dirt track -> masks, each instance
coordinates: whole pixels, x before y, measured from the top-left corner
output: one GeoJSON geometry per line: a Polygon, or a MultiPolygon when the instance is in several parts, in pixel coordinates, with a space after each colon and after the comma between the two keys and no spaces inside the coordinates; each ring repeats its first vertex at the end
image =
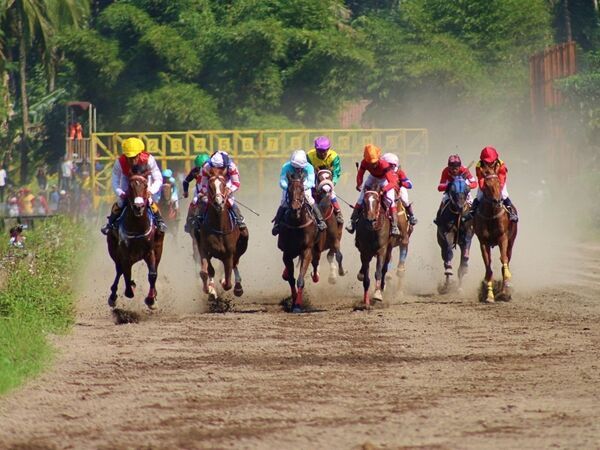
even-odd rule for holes
{"type": "MultiPolygon", "coordinates": [[[[72,335],[55,339],[60,352],[53,369],[0,402],[0,448],[38,449],[69,448],[361,448],[600,448],[600,251],[579,247],[568,262],[570,284],[523,292],[512,303],[478,305],[473,285],[462,295],[434,295],[434,286],[409,288],[413,294],[398,296],[387,310],[351,313],[350,306],[361,290],[351,271],[347,287],[332,296],[327,288],[312,291],[312,305],[324,311],[299,315],[284,314],[277,306],[279,297],[255,287],[237,307],[245,313],[203,314],[199,301],[173,301],[187,296],[180,283],[162,278],[162,310],[152,315],[143,313],[141,323],[115,327],[105,304],[108,285],[110,267],[105,261],[89,268],[89,284],[81,295],[79,318],[72,335]]],[[[284,284],[276,292],[285,292],[284,284]]]]}

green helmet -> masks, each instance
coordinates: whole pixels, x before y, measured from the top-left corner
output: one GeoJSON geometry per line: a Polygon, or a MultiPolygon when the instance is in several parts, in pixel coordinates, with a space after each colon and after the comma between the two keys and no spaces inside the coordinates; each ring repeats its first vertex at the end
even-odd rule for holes
{"type": "Polygon", "coordinates": [[[210,156],[209,155],[205,153],[200,153],[202,154],[197,155],[194,161],[195,168],[196,167],[201,168],[210,158],[210,156]]]}

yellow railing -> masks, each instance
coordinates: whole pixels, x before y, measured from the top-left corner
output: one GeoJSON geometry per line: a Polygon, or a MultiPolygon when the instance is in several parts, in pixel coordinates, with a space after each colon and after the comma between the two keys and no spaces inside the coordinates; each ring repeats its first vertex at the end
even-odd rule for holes
{"type": "Polygon", "coordinates": [[[263,162],[272,159],[287,159],[294,149],[311,149],[316,136],[325,135],[330,138],[333,148],[343,157],[361,156],[364,145],[372,143],[382,147],[383,151],[397,153],[401,161],[406,161],[410,157],[425,157],[428,152],[428,135],[426,129],[305,129],[287,130],[225,130],[170,132],[141,132],[95,133],[91,135],[91,145],[93,193],[95,206],[104,197],[111,197],[110,183],[113,161],[120,155],[121,142],[128,137],[138,137],[145,141],[147,149],[157,160],[163,169],[168,167],[189,172],[195,156],[201,153],[211,153],[217,150],[227,151],[237,161],[256,160],[258,164],[254,173],[259,191],[262,190],[263,162]]]}

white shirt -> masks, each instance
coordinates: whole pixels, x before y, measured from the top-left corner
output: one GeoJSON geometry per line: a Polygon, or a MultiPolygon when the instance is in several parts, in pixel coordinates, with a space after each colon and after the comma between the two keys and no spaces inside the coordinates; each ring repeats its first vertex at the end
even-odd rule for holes
{"type": "MultiPolygon", "coordinates": [[[[150,174],[148,178],[148,190],[152,195],[156,195],[161,189],[163,182],[163,177],[154,157],[150,154],[147,163],[150,170],[150,174]]],[[[114,164],[112,174],[112,186],[116,195],[119,196],[127,191],[128,187],[128,178],[123,173],[119,159],[117,159],[114,164]]]]}
{"type": "Polygon", "coordinates": [[[6,169],[0,169],[0,186],[5,186],[6,182],[7,174],[5,170],[6,169]]]}
{"type": "Polygon", "coordinates": [[[68,178],[72,176],[73,166],[73,162],[70,160],[65,160],[61,165],[62,176],[66,178],[68,178]]]}

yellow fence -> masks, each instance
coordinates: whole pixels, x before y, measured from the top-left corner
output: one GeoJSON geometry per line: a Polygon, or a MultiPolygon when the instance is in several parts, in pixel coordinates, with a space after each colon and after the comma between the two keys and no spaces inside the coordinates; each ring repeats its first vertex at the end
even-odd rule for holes
{"type": "MultiPolygon", "coordinates": [[[[241,163],[253,161],[257,163],[253,171],[258,191],[263,190],[264,162],[276,159],[287,159],[294,149],[311,149],[316,136],[327,135],[332,142],[332,147],[343,157],[361,156],[364,145],[373,143],[381,147],[386,152],[396,153],[403,162],[412,157],[423,158],[428,154],[428,135],[425,129],[303,129],[301,130],[228,130],[173,132],[146,132],[94,133],[91,137],[91,154],[94,204],[97,205],[102,198],[112,196],[110,184],[113,163],[120,153],[121,142],[128,137],[138,137],[145,141],[147,149],[158,161],[162,169],[169,168],[187,172],[191,169],[193,160],[199,153],[211,153],[217,150],[227,151],[237,162],[241,163]]],[[[244,174],[247,181],[249,176],[244,174]]]]}

